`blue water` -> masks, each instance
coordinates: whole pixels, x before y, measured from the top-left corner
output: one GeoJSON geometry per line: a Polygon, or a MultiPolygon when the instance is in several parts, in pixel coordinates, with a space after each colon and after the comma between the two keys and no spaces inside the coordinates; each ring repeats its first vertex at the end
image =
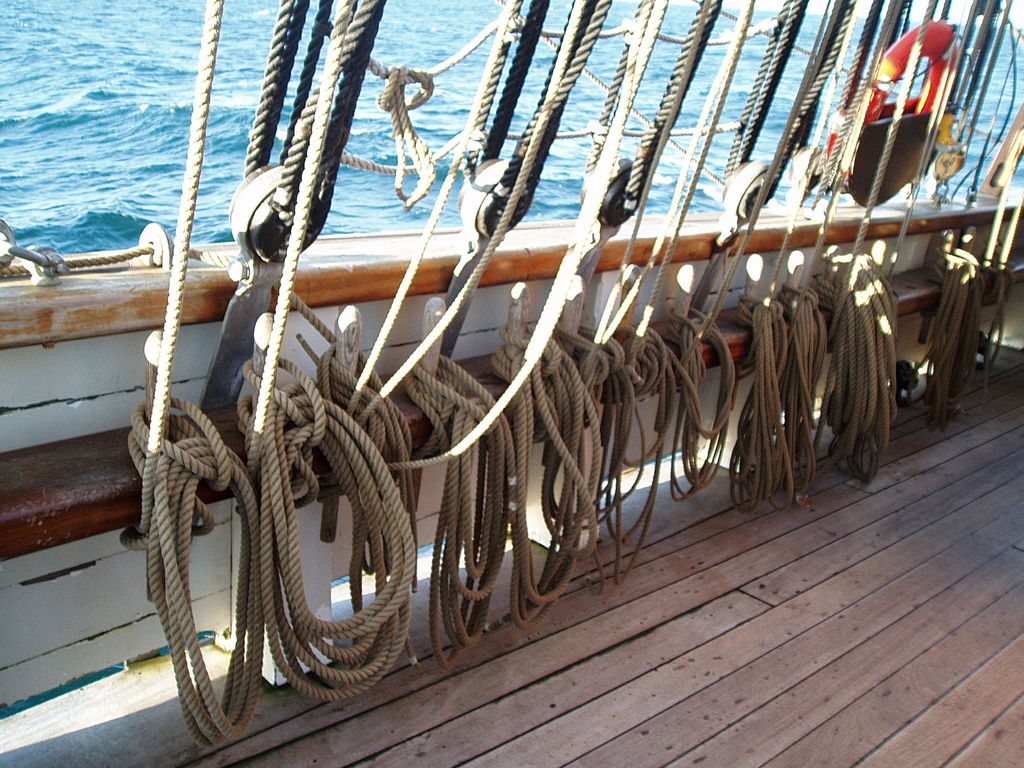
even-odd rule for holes
{"type": "MultiPolygon", "coordinates": [[[[169,0],[145,4],[120,0],[5,0],[5,42],[0,48],[0,213],[24,244],[52,245],[68,253],[134,245],[144,224],[155,220],[173,232],[184,163],[194,74],[203,10],[201,0],[169,0]]],[[[242,176],[244,155],[277,6],[276,0],[228,0],[209,133],[209,141],[194,242],[229,240],[227,205],[242,176]]],[[[446,58],[497,16],[498,6],[489,0],[388,0],[374,55],[380,62],[428,68],[446,58]]],[[[406,212],[393,192],[391,178],[343,167],[325,233],[342,233],[419,228],[429,215],[432,196],[406,212]]],[[[419,132],[435,151],[462,127],[490,42],[467,60],[438,79],[434,98],[412,115],[419,132]]],[[[556,142],[528,217],[534,219],[572,218],[577,211],[582,171],[591,142],[586,138],[556,142]]],[[[388,165],[396,161],[389,116],[375,105],[382,83],[368,75],[348,150],[388,165]]],[[[660,43],[638,102],[639,111],[652,117],[678,49],[660,43]]],[[[604,94],[581,78],[561,124],[564,129],[583,130],[599,111],[604,94]]],[[[725,48],[710,48],[700,69],[699,83],[685,106],[678,126],[693,125],[725,48]]],[[[751,41],[733,87],[727,114],[738,115],[766,42],[762,36],[751,41]]],[[[666,208],[680,157],[670,152],[657,177],[650,210],[666,208]]],[[[623,45],[619,37],[600,42],[591,59],[593,71],[608,81],[623,45]]],[[[768,159],[790,103],[778,98],[757,156],[768,159]]],[[[520,112],[532,112],[551,54],[543,45],[520,112]]],[[[692,3],[673,4],[664,31],[683,36],[693,15],[692,3]]],[[[718,207],[716,185],[702,184],[693,208],[712,211],[718,207]]],[[[713,146],[711,167],[722,167],[732,136],[720,136],[713,146]]],[[[561,28],[569,2],[555,0],[546,28],[561,28]]],[[[634,2],[617,2],[608,20],[611,27],[634,13],[634,2]]],[[[805,61],[797,54],[788,70],[781,92],[791,91],[805,61]]],[[[809,44],[819,19],[809,15],[801,38],[809,44]]],[[[456,207],[451,204],[442,224],[458,225],[456,207]]],[[[721,18],[715,35],[731,28],[733,21],[721,18]]]]}

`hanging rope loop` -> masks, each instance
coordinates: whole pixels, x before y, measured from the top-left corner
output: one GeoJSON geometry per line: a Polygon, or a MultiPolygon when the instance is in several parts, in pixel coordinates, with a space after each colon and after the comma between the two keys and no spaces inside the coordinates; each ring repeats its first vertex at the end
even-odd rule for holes
{"type": "Polygon", "coordinates": [[[405,203],[406,209],[410,208],[428,193],[436,178],[436,165],[434,156],[429,147],[418,134],[412,124],[409,112],[423,105],[431,98],[434,88],[433,76],[424,71],[399,66],[390,68],[383,89],[377,100],[379,108],[390,113],[397,155],[395,181],[395,192],[405,203]],[[407,194],[403,189],[408,157],[411,161],[419,180],[413,191],[407,194]],[[406,94],[406,86],[414,83],[419,86],[417,91],[410,96],[406,94]]]}

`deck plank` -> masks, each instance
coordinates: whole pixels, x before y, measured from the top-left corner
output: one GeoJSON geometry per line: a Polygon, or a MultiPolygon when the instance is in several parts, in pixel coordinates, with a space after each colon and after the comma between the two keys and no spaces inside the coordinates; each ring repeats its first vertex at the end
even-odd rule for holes
{"type": "MultiPolygon", "coordinates": [[[[896,765],[911,768],[944,765],[978,734],[983,731],[1020,697],[1020,671],[1024,666],[1024,636],[1020,636],[965,681],[865,759],[862,764],[863,768],[888,768],[896,765]]],[[[960,768],[982,764],[969,760],[969,746],[960,756],[960,768]]],[[[1021,763],[1012,761],[998,764],[1001,768],[1008,768],[1021,763]]]]}
{"type": "MultiPolygon", "coordinates": [[[[667,664],[622,688],[511,742],[486,756],[480,765],[500,765],[511,758],[520,764],[541,764],[550,759],[570,760],[605,742],[609,736],[608,720],[616,722],[616,728],[636,726],[719,679],[760,658],[801,632],[819,627],[812,637],[820,638],[827,654],[835,625],[850,624],[851,614],[879,623],[894,611],[911,611],[913,601],[927,599],[918,592],[942,591],[944,581],[951,582],[990,558],[991,543],[970,542],[952,550],[950,546],[1000,516],[984,503],[976,503],[854,566],[795,599],[729,633],[679,665],[667,664]],[[552,757],[550,750],[557,733],[575,733],[574,743],[555,745],[565,750],[552,757]]],[[[642,745],[631,744],[619,753],[598,756],[591,764],[619,765],[642,745]]],[[[771,662],[762,662],[757,668],[771,674],[771,662]]],[[[797,658],[802,669],[808,658],[797,658]]],[[[1012,525],[1024,525],[1011,517],[1012,525]]]]}
{"type": "Polygon", "coordinates": [[[863,526],[843,534],[843,530],[835,529],[837,540],[801,556],[775,571],[744,586],[742,590],[773,605],[781,603],[932,522],[941,515],[952,511],[1016,477],[1024,461],[1024,451],[1012,449],[1024,442],[1024,429],[1019,428],[998,439],[994,439],[957,457],[955,464],[963,477],[941,491],[942,507],[930,496],[911,504],[896,508],[889,514],[884,514],[884,509],[872,508],[883,514],[874,522],[862,516],[858,521],[863,526]]]}
{"type": "Polygon", "coordinates": [[[1024,696],[1022,696],[994,722],[954,760],[949,764],[949,768],[1004,768],[1024,765],[1024,696]]]}
{"type": "Polygon", "coordinates": [[[720,683],[702,690],[646,719],[572,763],[583,766],[633,765],[660,765],[703,742],[753,709],[774,698],[816,670],[892,624],[892,631],[899,639],[894,648],[916,637],[942,635],[956,626],[963,613],[973,614],[1018,584],[1024,573],[1015,552],[1005,559],[1014,561],[1010,567],[987,569],[978,567],[988,561],[996,546],[989,542],[973,541],[953,551],[949,558],[936,558],[909,576],[927,583],[899,589],[910,601],[924,604],[906,614],[910,604],[895,600],[892,591],[882,590],[724,678],[720,683]],[[885,606],[876,605],[876,595],[884,595],[885,606]],[[942,574],[934,572],[937,564],[942,563],[942,574]]]}
{"type": "MultiPolygon", "coordinates": [[[[445,723],[458,723],[461,715],[496,709],[508,713],[508,701],[513,700],[511,713],[545,719],[578,705],[577,696],[588,698],[588,689],[610,690],[670,658],[686,652],[767,609],[764,604],[733,591],[693,612],[671,619],[638,638],[634,634],[648,630],[661,616],[651,611],[649,601],[637,601],[574,628],[573,658],[565,656],[567,637],[552,636],[470,672],[445,680],[391,704],[386,721],[370,713],[263,756],[251,765],[300,765],[302,756],[317,752],[334,753],[345,743],[346,761],[368,756],[398,744],[400,748],[372,763],[376,765],[405,765],[411,758],[418,766],[449,765],[478,753],[472,750],[472,736],[487,738],[487,726],[473,728],[436,748],[411,737],[445,723]],[[587,682],[579,689],[563,689],[565,676],[587,682]],[[523,710],[524,695],[533,707],[523,710]]],[[[679,612],[670,602],[662,610],[662,614],[679,612]]]]}
{"type": "Polygon", "coordinates": [[[853,765],[890,736],[902,728],[1024,633],[1024,606],[1018,601],[1023,588],[1018,587],[895,674],[880,682],[854,702],[809,732],[766,764],[764,768],[802,768],[807,765],[825,768],[853,765]]]}
{"type": "MultiPolygon", "coordinates": [[[[1003,643],[1007,641],[1006,612],[1008,606],[1016,619],[1014,633],[1020,632],[1024,626],[1024,589],[1017,587],[972,616],[966,606],[963,614],[948,613],[923,626],[914,622],[894,624],[775,698],[734,725],[676,761],[673,765],[701,765],[707,768],[755,768],[862,695],[960,631],[977,619],[1003,643]]],[[[1003,568],[1024,576],[1024,561],[1011,549],[1005,556],[992,562],[990,568],[1003,568]]],[[[977,633],[966,632],[970,638],[966,643],[960,643],[961,651],[972,653],[979,651],[977,633]]]]}

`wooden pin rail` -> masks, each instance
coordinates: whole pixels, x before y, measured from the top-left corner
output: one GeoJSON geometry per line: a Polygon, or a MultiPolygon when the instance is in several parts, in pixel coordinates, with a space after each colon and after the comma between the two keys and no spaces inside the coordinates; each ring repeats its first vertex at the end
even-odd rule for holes
{"type": "MultiPolygon", "coordinates": [[[[138,521],[141,484],[127,451],[127,429],[117,429],[0,454],[0,558],[9,558],[126,527],[138,521]]],[[[562,253],[553,246],[512,251],[506,262],[505,253],[487,273],[491,285],[552,276],[562,253]]],[[[919,269],[897,275],[893,282],[898,298],[898,315],[903,316],[933,309],[938,306],[939,288],[928,269],[919,269]]],[[[303,281],[320,285],[307,271],[300,280],[299,295],[317,305],[367,301],[382,289],[377,281],[356,296],[351,293],[352,279],[304,292],[303,281]]],[[[914,220],[911,232],[926,232],[983,223],[991,217],[991,209],[977,209],[955,216],[947,214],[914,220]]],[[[740,359],[749,351],[749,330],[736,323],[728,310],[718,319],[734,359],[740,359]]],[[[211,414],[229,446],[240,452],[245,441],[237,430],[234,408],[211,414]]],[[[414,443],[422,444],[429,432],[429,425],[420,411],[408,402],[400,404],[413,432],[414,443]]],[[[442,291],[444,270],[450,267],[450,259],[440,259],[431,267],[430,276],[416,283],[418,292],[442,291]]],[[[710,252],[711,240],[700,239],[677,250],[673,258],[682,262],[710,252]]],[[[776,228],[757,232],[755,249],[766,251],[779,247],[784,230],[776,228]]],[[[898,234],[900,221],[881,220],[871,228],[872,239],[898,234]]],[[[854,239],[856,224],[842,221],[835,225],[835,242],[854,239]]],[[[798,229],[792,245],[799,247],[814,243],[812,233],[805,227],[798,229]]],[[[619,257],[614,251],[602,258],[601,269],[618,269],[619,257]]],[[[228,497],[203,486],[199,496],[208,502],[228,497]]],[[[469,367],[483,376],[488,367],[485,359],[469,362],[469,367]]],[[[339,267],[315,264],[313,270],[322,276],[339,267]]],[[[394,265],[370,266],[394,278],[394,265]]],[[[705,362],[715,364],[710,348],[704,347],[705,362]]],[[[638,249],[641,262],[650,248],[649,242],[638,249]]],[[[1020,266],[1014,275],[1019,279],[1024,272],[1020,266]]],[[[206,312],[209,302],[201,301],[202,312],[206,312]]],[[[29,338],[27,330],[19,338],[29,338]]]]}

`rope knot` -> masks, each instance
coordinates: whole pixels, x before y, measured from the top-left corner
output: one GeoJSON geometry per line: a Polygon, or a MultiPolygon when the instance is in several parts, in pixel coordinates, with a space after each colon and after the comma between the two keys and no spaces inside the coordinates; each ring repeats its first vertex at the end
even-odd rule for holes
{"type": "Polygon", "coordinates": [[[394,188],[398,197],[404,201],[407,210],[428,193],[436,177],[436,165],[434,156],[426,142],[417,134],[408,113],[424,104],[433,96],[434,86],[433,77],[426,71],[398,66],[389,69],[384,87],[377,101],[379,108],[391,115],[397,158],[394,188]],[[412,192],[407,194],[404,190],[404,181],[407,170],[407,156],[419,180],[412,192]],[[420,88],[412,97],[406,97],[405,86],[415,82],[420,88]]]}

